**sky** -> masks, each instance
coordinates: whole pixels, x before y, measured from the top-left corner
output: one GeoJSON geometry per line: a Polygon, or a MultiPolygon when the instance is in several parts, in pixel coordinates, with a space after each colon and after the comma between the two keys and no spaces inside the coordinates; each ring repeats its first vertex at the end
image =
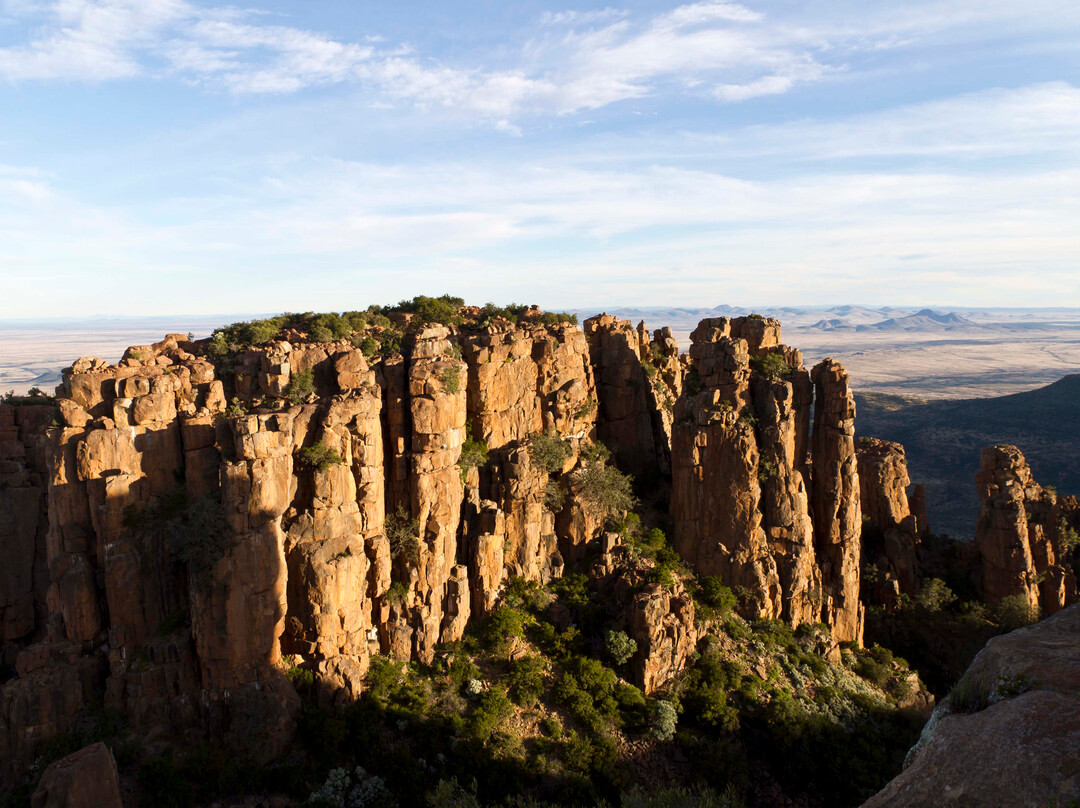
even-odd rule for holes
{"type": "Polygon", "coordinates": [[[175,0],[0,0],[0,319],[356,309],[422,294],[453,293],[473,302],[531,302],[551,308],[748,305],[1080,306],[1080,4],[1076,0],[806,1],[665,3],[407,2],[253,0],[253,6],[175,0]]]}

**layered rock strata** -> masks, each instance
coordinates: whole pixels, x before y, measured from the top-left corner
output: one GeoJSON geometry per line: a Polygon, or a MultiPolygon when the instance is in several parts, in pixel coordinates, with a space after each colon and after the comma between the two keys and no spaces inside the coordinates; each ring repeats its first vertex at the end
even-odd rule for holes
{"type": "Polygon", "coordinates": [[[1035,481],[1022,453],[1016,446],[999,445],[983,449],[976,481],[980,502],[980,509],[976,530],[976,541],[982,560],[982,586],[984,598],[992,603],[1007,597],[1019,597],[1031,607],[1049,615],[1077,599],[1077,586],[1072,567],[1064,562],[1068,553],[1067,534],[1070,523],[1060,507],[1055,493],[1042,487],[1035,481]]]}

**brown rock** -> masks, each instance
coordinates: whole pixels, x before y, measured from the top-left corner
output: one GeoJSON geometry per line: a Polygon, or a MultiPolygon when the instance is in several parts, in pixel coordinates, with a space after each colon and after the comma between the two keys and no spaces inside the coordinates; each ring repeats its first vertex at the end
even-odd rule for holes
{"type": "Polygon", "coordinates": [[[97,742],[51,764],[44,773],[32,798],[32,808],[122,808],[119,780],[116,764],[111,752],[103,743],[97,742]]]}
{"type": "Polygon", "coordinates": [[[917,594],[920,584],[918,553],[922,530],[915,515],[911,511],[906,491],[910,482],[904,449],[900,444],[863,436],[856,445],[863,521],[862,538],[862,554],[866,558],[874,561],[898,583],[900,592],[909,596],[917,594]]]}
{"type": "Polygon", "coordinates": [[[904,771],[865,804],[865,808],[936,806],[984,806],[988,808],[1069,803],[1080,799],[1080,631],[1080,607],[1073,606],[1040,623],[990,640],[962,678],[973,693],[981,688],[983,698],[970,713],[951,712],[949,699],[939,705],[916,747],[909,754],[904,771]]]}

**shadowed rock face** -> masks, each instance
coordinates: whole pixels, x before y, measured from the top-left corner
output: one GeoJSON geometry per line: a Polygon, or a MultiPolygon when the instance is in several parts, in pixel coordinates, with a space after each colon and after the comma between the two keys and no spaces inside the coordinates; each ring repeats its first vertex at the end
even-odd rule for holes
{"type": "Polygon", "coordinates": [[[683,394],[675,408],[672,441],[673,476],[671,502],[676,547],[701,575],[718,575],[730,586],[741,587],[758,616],[783,619],[791,624],[825,621],[838,641],[862,639],[862,614],[859,602],[859,482],[854,450],[854,405],[843,368],[828,359],[808,374],[797,351],[781,345],[779,321],[749,317],[704,320],[694,332],[683,394]],[[815,385],[814,432],[811,448],[810,419],[815,385]]]}
{"type": "Polygon", "coordinates": [[[82,749],[50,765],[44,773],[32,799],[32,808],[122,808],[119,779],[116,764],[112,754],[105,744],[98,742],[82,749]]]}
{"type": "Polygon", "coordinates": [[[1057,495],[1036,483],[1022,453],[1016,446],[1000,445],[984,449],[981,456],[981,468],[976,477],[980,508],[976,532],[976,542],[982,557],[984,598],[994,603],[1005,597],[1020,596],[1031,606],[1050,614],[1076,599],[1076,583],[1071,567],[1062,564],[1065,554],[1063,526],[1069,526],[1066,502],[1058,503],[1057,495]]]}
{"type": "MultiPolygon", "coordinates": [[[[604,524],[580,493],[581,447],[598,438],[608,441],[623,467],[663,487],[669,469],[675,547],[704,575],[716,575],[743,592],[747,611],[792,623],[827,621],[836,641],[860,639],[858,478],[853,443],[851,398],[843,368],[828,361],[808,374],[797,351],[781,346],[779,322],[757,318],[707,320],[695,331],[689,357],[680,357],[673,336],[600,315],[581,329],[527,315],[515,325],[499,318],[460,329],[433,324],[410,328],[400,354],[369,358],[346,340],[318,343],[296,333],[212,361],[209,346],[177,335],[129,350],[117,365],[82,358],[65,372],[56,407],[0,407],[0,621],[3,661],[18,673],[0,690],[0,757],[4,779],[26,769],[42,741],[66,729],[86,702],[100,697],[135,729],[211,734],[256,757],[272,758],[286,748],[294,732],[300,701],[283,671],[296,664],[310,671],[322,704],[343,704],[359,695],[372,654],[430,662],[438,643],[459,640],[470,621],[490,614],[510,577],[548,583],[602,534],[604,524]],[[529,439],[543,432],[566,448],[561,460],[538,461],[529,439]]],[[[691,598],[653,587],[626,600],[625,626],[639,643],[633,674],[647,691],[657,688],[685,666],[696,642],[691,598]]]]}
{"type": "Polygon", "coordinates": [[[917,746],[910,752],[903,772],[865,804],[864,808],[913,808],[977,806],[991,808],[1036,805],[1066,805],[1080,798],[1080,606],[1073,606],[1038,624],[991,640],[971,664],[956,692],[964,693],[967,712],[955,712],[948,698],[937,708],[917,746]]]}
{"type": "Polygon", "coordinates": [[[909,505],[907,487],[910,483],[904,449],[900,444],[873,438],[860,438],[857,444],[857,458],[863,521],[862,550],[865,559],[878,565],[884,571],[886,583],[893,588],[892,599],[901,594],[916,595],[920,585],[918,553],[921,535],[926,529],[909,505]]]}

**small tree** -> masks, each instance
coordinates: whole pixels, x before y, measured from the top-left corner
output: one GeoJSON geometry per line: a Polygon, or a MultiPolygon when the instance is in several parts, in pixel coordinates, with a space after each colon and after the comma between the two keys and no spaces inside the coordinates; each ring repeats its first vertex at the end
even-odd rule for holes
{"type": "Polygon", "coordinates": [[[316,443],[301,450],[299,454],[301,465],[309,469],[321,472],[329,470],[332,466],[344,463],[343,459],[337,451],[327,446],[321,439],[316,443]]]}
{"type": "Polygon", "coordinates": [[[550,474],[561,470],[573,452],[570,445],[559,437],[552,428],[544,432],[532,435],[529,439],[528,450],[532,461],[550,474]]]}
{"type": "Polygon", "coordinates": [[[313,392],[314,387],[313,373],[311,369],[292,374],[291,380],[285,392],[286,398],[293,404],[300,404],[313,392]]]}
{"type": "Polygon", "coordinates": [[[419,552],[419,524],[403,506],[399,506],[392,514],[387,514],[385,521],[385,530],[390,546],[392,559],[404,558],[409,561],[416,558],[419,552]]]}
{"type": "Polygon", "coordinates": [[[674,707],[669,701],[659,700],[654,703],[651,718],[649,731],[653,738],[660,741],[668,741],[674,738],[677,725],[677,713],[674,707]]]}
{"type": "Polygon", "coordinates": [[[636,653],[638,644],[623,631],[608,631],[605,638],[605,651],[616,665],[623,665],[636,653]]]}

